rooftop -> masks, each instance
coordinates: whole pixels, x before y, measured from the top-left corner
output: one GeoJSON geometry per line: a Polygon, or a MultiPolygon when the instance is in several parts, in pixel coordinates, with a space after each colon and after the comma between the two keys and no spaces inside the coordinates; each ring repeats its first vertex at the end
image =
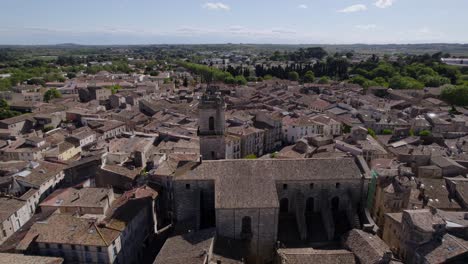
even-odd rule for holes
{"type": "Polygon", "coordinates": [[[357,180],[361,178],[361,172],[355,162],[352,158],[333,159],[268,159],[246,160],[232,160],[204,161],[201,163],[193,163],[180,167],[176,173],[176,180],[180,181],[201,180],[214,180],[216,185],[215,204],[216,208],[267,208],[278,207],[278,201],[276,195],[276,181],[286,182],[291,181],[314,181],[335,179],[333,180],[357,180]]]}

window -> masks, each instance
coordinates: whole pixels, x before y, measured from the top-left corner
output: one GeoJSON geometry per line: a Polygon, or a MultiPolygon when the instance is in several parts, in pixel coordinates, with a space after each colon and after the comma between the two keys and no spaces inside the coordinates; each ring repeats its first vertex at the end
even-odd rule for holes
{"type": "Polygon", "coordinates": [[[288,198],[282,198],[280,201],[280,213],[288,213],[289,205],[289,203],[288,198]]]}
{"type": "Polygon", "coordinates": [[[102,252],[102,248],[101,247],[97,247],[97,251],[100,252],[102,252]]]}
{"type": "Polygon", "coordinates": [[[6,237],[7,235],[5,230],[2,230],[3,236],[6,237]]]}
{"type": "Polygon", "coordinates": [[[214,117],[210,117],[209,120],[209,130],[212,131],[216,128],[214,128],[215,126],[214,121],[214,117]]]}
{"type": "Polygon", "coordinates": [[[287,184],[283,184],[283,190],[287,190],[288,186],[287,184]]]}
{"type": "Polygon", "coordinates": [[[186,189],[190,189],[190,184],[186,184],[185,187],[186,189]]]}
{"type": "Polygon", "coordinates": [[[315,212],[314,211],[314,199],[315,198],[311,197],[307,199],[306,204],[306,212],[311,213],[315,212]]]}
{"type": "Polygon", "coordinates": [[[62,249],[63,248],[62,244],[58,244],[58,249],[62,249]]]}
{"type": "Polygon", "coordinates": [[[336,185],[336,189],[340,188],[340,183],[336,183],[335,187],[336,185]]]}
{"type": "Polygon", "coordinates": [[[251,224],[251,218],[248,216],[246,216],[242,218],[242,234],[250,234],[252,233],[251,224]]]}
{"type": "Polygon", "coordinates": [[[331,207],[333,211],[338,211],[339,209],[339,199],[338,197],[334,197],[331,201],[331,207]]]}
{"type": "Polygon", "coordinates": [[[312,189],[314,188],[314,183],[310,183],[309,188],[312,189]]]}
{"type": "Polygon", "coordinates": [[[51,246],[47,243],[44,244],[46,249],[49,249],[50,247],[51,246]]]}
{"type": "Polygon", "coordinates": [[[88,246],[84,246],[84,250],[87,251],[89,251],[89,247],[88,246]]]}
{"type": "Polygon", "coordinates": [[[76,246],[75,245],[71,245],[71,249],[74,250],[76,250],[76,246]]]}

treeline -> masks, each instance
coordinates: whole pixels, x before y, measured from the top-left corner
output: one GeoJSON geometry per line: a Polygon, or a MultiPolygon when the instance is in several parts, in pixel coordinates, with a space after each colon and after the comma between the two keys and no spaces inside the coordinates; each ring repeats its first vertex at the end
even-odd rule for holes
{"type": "Polygon", "coordinates": [[[463,106],[468,106],[468,85],[462,85],[456,86],[450,85],[452,86],[445,87],[442,91],[441,95],[441,99],[452,105],[463,106]]]}
{"type": "Polygon", "coordinates": [[[309,48],[301,48],[296,51],[292,52],[288,52],[286,51],[282,53],[276,50],[270,58],[270,60],[275,61],[289,61],[302,62],[314,59],[321,60],[329,54],[322,48],[320,47],[313,47],[309,48]]]}
{"type": "MultiPolygon", "coordinates": [[[[247,83],[247,80],[243,74],[243,70],[241,74],[235,75],[226,70],[226,71],[216,68],[205,65],[189,62],[181,61],[177,63],[183,67],[187,69],[201,78],[201,82],[207,83],[214,82],[224,82],[228,84],[236,84],[243,85],[247,83]]],[[[232,71],[237,71],[234,69],[229,69],[232,71]]]]}
{"type": "Polygon", "coordinates": [[[359,84],[364,87],[377,86],[389,87],[395,89],[421,89],[425,87],[438,87],[447,84],[459,85],[463,78],[459,67],[444,64],[440,60],[442,56],[446,56],[441,53],[437,53],[432,55],[427,54],[423,55],[412,55],[401,57],[394,61],[386,59],[382,60],[374,56],[363,62],[356,64],[350,69],[351,83],[359,84]]]}
{"type": "Polygon", "coordinates": [[[24,82],[27,82],[27,84],[42,85],[44,86],[46,82],[60,81],[64,81],[65,78],[60,70],[52,66],[47,65],[43,66],[33,66],[35,67],[28,66],[23,66],[19,68],[10,68],[0,71],[0,73],[7,73],[12,75],[7,78],[0,79],[0,91],[5,91],[10,89],[11,87],[24,82]]]}
{"type": "Polygon", "coordinates": [[[324,76],[340,80],[348,79],[348,68],[351,66],[347,59],[341,58],[331,57],[327,57],[326,61],[319,61],[314,64],[308,63],[309,64],[295,63],[289,64],[284,66],[280,65],[274,66],[256,65],[255,69],[255,73],[257,77],[264,77],[268,75],[274,77],[282,79],[290,79],[290,72],[296,72],[299,76],[299,80],[303,80],[307,72],[313,72],[314,76],[319,77],[324,77],[324,76]]]}

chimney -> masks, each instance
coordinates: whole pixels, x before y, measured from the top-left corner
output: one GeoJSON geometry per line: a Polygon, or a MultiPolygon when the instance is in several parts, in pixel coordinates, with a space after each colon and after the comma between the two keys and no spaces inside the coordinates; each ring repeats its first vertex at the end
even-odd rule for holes
{"type": "Polygon", "coordinates": [[[435,215],[437,213],[437,209],[433,206],[429,206],[429,209],[432,215],[435,215]]]}

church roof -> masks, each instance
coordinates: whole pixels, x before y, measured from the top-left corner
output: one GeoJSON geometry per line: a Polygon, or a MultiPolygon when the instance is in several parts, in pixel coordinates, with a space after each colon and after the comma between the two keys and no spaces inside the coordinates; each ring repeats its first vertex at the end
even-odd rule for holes
{"type": "Polygon", "coordinates": [[[284,184],[288,182],[303,181],[311,182],[318,181],[324,181],[357,180],[361,178],[361,172],[353,158],[344,158],[340,159],[285,159],[230,160],[208,161],[204,161],[201,163],[193,163],[189,166],[182,166],[176,173],[176,181],[209,180],[215,181],[215,208],[274,208],[278,207],[278,201],[276,187],[276,182],[280,182],[284,184]]]}

